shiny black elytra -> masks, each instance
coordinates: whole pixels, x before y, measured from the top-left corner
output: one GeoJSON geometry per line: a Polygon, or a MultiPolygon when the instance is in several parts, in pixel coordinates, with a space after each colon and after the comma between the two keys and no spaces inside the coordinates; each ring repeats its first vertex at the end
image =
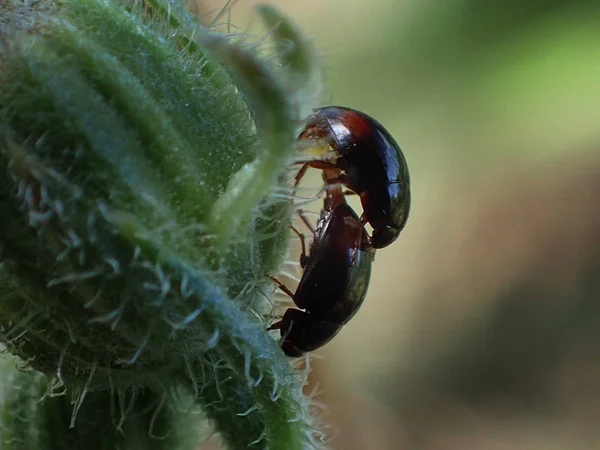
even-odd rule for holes
{"type": "Polygon", "coordinates": [[[396,240],[407,221],[411,203],[409,170],[405,158],[398,144],[382,125],[370,116],[352,109],[336,106],[330,106],[316,109],[298,138],[301,141],[326,142],[335,154],[330,160],[315,160],[304,163],[296,176],[296,186],[310,166],[333,174],[326,180],[326,184],[342,184],[360,196],[364,212],[363,219],[372,226],[371,245],[377,249],[386,247],[396,240]]]}
{"type": "Polygon", "coordinates": [[[328,343],[355,314],[365,298],[370,279],[371,267],[371,256],[366,232],[359,218],[345,202],[340,192],[341,201],[335,201],[327,205],[320,218],[310,250],[310,254],[306,257],[303,239],[301,263],[304,269],[303,275],[295,293],[274,278],[269,276],[286,293],[291,297],[299,309],[290,308],[286,310],[282,319],[268,329],[279,329],[283,338],[282,349],[289,357],[299,357],[328,343]]]}

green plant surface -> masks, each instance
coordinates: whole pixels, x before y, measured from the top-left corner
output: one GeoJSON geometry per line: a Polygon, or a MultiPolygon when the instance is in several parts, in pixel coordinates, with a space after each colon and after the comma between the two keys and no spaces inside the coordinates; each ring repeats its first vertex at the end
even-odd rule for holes
{"type": "Polygon", "coordinates": [[[278,273],[289,246],[289,221],[293,212],[287,170],[295,150],[295,137],[302,120],[319,99],[320,78],[312,49],[296,26],[272,7],[262,6],[258,11],[268,29],[277,54],[265,57],[254,47],[206,29],[176,0],[119,1],[113,0],[10,1],[0,8],[0,342],[30,370],[22,372],[6,364],[2,371],[5,382],[0,418],[0,449],[161,449],[197,448],[207,420],[228,448],[307,449],[320,447],[320,436],[302,391],[306,373],[293,368],[260,318],[271,311],[267,296],[274,290],[263,275],[278,273]]]}

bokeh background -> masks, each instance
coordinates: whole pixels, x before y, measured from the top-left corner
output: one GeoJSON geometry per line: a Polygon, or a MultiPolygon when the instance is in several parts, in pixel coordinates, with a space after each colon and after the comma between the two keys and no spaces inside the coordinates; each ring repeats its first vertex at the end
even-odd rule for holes
{"type": "MultiPolygon", "coordinates": [[[[413,206],[407,227],[396,244],[377,253],[368,298],[360,312],[333,342],[318,352],[308,388],[317,390],[316,400],[326,405],[322,419],[331,426],[332,449],[497,450],[600,449],[600,5],[597,1],[437,0],[272,0],[314,39],[327,78],[324,103],[350,106],[374,116],[392,132],[406,154],[412,177],[413,206]]],[[[244,31],[254,20],[254,1],[239,0],[230,19],[244,31]]],[[[221,8],[223,0],[201,1],[204,13],[221,8]]],[[[318,174],[311,180],[318,186],[318,174]]]]}

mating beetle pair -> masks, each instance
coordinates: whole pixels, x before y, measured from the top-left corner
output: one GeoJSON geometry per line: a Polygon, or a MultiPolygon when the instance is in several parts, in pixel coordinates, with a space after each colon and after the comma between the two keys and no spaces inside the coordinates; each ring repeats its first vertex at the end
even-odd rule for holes
{"type": "Polygon", "coordinates": [[[326,195],[322,212],[307,257],[303,236],[299,234],[302,244],[301,264],[304,272],[295,293],[273,278],[280,288],[292,298],[299,309],[288,308],[282,319],[269,329],[279,329],[283,338],[282,347],[287,356],[296,357],[319,348],[331,340],[359,309],[366,295],[371,273],[372,252],[394,242],[406,224],[410,207],[409,173],[405,158],[398,145],[384,127],[366,114],[347,108],[332,106],[316,109],[297,139],[310,147],[327,146],[329,159],[316,159],[304,163],[295,177],[296,187],[309,168],[322,169],[326,195]],[[360,219],[348,205],[340,186],[345,186],[352,193],[359,195],[364,212],[360,219]],[[368,222],[374,231],[369,238],[364,226],[368,222]]]}

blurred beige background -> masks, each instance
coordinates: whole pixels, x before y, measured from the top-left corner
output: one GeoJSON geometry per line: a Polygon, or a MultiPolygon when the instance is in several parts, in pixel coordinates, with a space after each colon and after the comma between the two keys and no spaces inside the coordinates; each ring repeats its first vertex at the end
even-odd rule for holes
{"type": "MultiPolygon", "coordinates": [[[[318,352],[309,389],[318,388],[317,401],[327,405],[322,419],[332,427],[332,449],[474,450],[479,449],[600,449],[600,3],[591,1],[541,2],[454,0],[273,0],[315,40],[327,80],[324,102],[357,108],[377,118],[392,132],[406,154],[412,177],[413,205],[408,225],[396,244],[377,253],[369,294],[362,309],[333,342],[318,352]]],[[[257,2],[239,0],[230,19],[243,29],[256,18],[251,9],[257,2]]],[[[203,1],[205,11],[222,6],[223,1],[203,1]]]]}

